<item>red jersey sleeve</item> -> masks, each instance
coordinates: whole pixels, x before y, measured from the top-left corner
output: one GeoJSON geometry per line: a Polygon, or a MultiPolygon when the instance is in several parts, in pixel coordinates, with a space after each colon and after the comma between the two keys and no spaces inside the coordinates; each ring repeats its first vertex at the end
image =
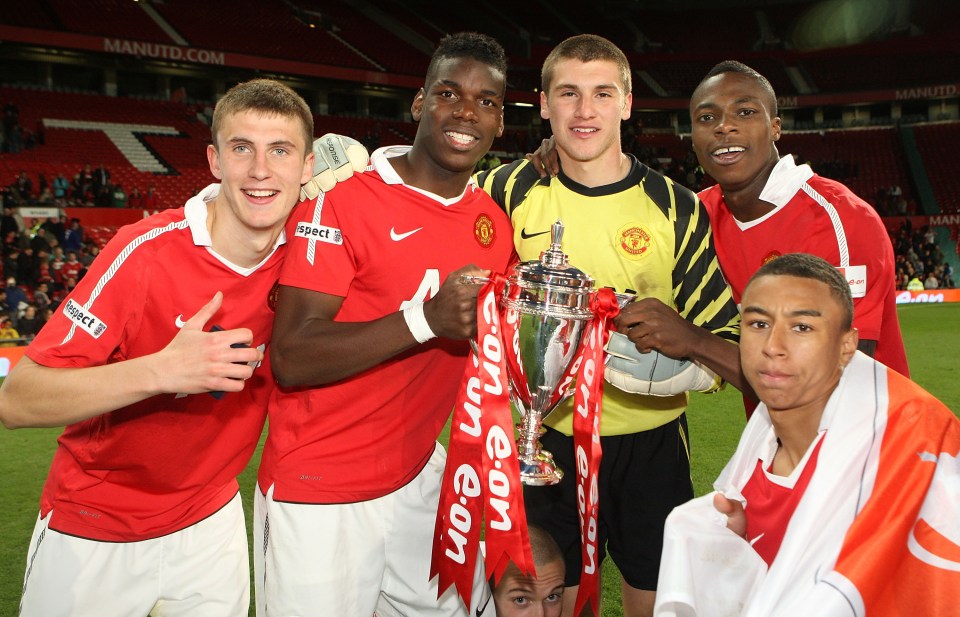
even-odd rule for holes
{"type": "Polygon", "coordinates": [[[61,304],[28,348],[25,354],[40,365],[58,368],[70,368],[96,366],[126,358],[125,342],[129,333],[138,331],[144,303],[144,279],[149,277],[148,265],[143,262],[144,252],[129,250],[139,240],[132,232],[120,234],[105,247],[76,287],[61,304]]]}
{"type": "MultiPolygon", "coordinates": [[[[296,206],[289,218],[286,229],[288,248],[280,278],[280,284],[345,297],[357,272],[357,266],[353,251],[343,231],[335,200],[322,193],[317,199],[302,202],[296,206]]],[[[347,187],[338,187],[337,191],[346,191],[347,187]]]]}

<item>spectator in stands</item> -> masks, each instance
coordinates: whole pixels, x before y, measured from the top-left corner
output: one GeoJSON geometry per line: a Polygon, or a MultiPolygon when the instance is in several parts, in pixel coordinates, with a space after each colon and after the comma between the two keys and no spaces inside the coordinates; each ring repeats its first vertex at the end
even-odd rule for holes
{"type": "Polygon", "coordinates": [[[11,315],[11,310],[7,300],[7,291],[5,287],[0,287],[0,316],[7,317],[11,315]]]}
{"type": "Polygon", "coordinates": [[[936,270],[931,270],[928,274],[924,282],[923,286],[925,290],[934,290],[939,288],[940,283],[937,276],[936,270]]]}
{"type": "Polygon", "coordinates": [[[4,276],[9,277],[16,277],[19,269],[20,249],[19,245],[16,244],[6,247],[3,256],[3,268],[4,276]]]}
{"type": "Polygon", "coordinates": [[[49,289],[49,284],[46,282],[39,282],[33,293],[33,302],[41,314],[50,306],[51,302],[50,296],[48,295],[49,289]]]}
{"type": "Polygon", "coordinates": [[[143,208],[152,212],[159,208],[159,199],[154,185],[149,185],[148,188],[147,193],[143,195],[143,208]]]}
{"type": "Polygon", "coordinates": [[[69,227],[65,232],[63,242],[61,243],[65,251],[75,251],[79,253],[83,246],[84,238],[83,229],[78,218],[72,218],[69,227]]]}
{"type": "Polygon", "coordinates": [[[32,200],[33,194],[33,184],[26,171],[21,171],[17,177],[12,187],[11,195],[17,204],[27,204],[32,200]]]}
{"type": "Polygon", "coordinates": [[[24,228],[23,220],[12,206],[6,205],[3,208],[3,214],[0,220],[0,237],[3,237],[5,242],[11,233],[16,235],[21,233],[24,228]]]}
{"type": "Polygon", "coordinates": [[[25,338],[31,339],[39,332],[40,328],[43,324],[36,305],[27,303],[23,308],[17,322],[17,329],[21,336],[25,338]]]}
{"type": "Polygon", "coordinates": [[[36,199],[37,203],[44,205],[50,205],[54,203],[54,197],[52,189],[49,185],[43,187],[39,192],[36,199]]]}
{"type": "MultiPolygon", "coordinates": [[[[13,325],[12,319],[8,316],[3,316],[0,320],[0,340],[5,339],[19,339],[21,336],[17,329],[13,325]]],[[[0,347],[13,347],[17,345],[17,343],[5,342],[0,344],[0,347]]]]}
{"type": "Polygon", "coordinates": [[[495,586],[492,577],[490,583],[493,590],[493,596],[497,617],[560,617],[562,608],[562,597],[564,589],[565,563],[560,548],[549,534],[538,526],[530,525],[528,529],[536,576],[532,576],[521,573],[515,564],[511,562],[495,586]]]}
{"type": "MultiPolygon", "coordinates": [[[[96,244],[91,244],[87,250],[82,252],[82,254],[78,258],[84,268],[89,267],[94,261],[99,254],[100,250],[96,244]]],[[[68,262],[69,260],[69,254],[68,256],[68,262]]]]}
{"type": "Polygon", "coordinates": [[[62,247],[58,246],[53,248],[50,264],[50,272],[54,283],[53,287],[55,288],[62,287],[63,273],[62,268],[66,261],[63,252],[62,247]]]}
{"type": "Polygon", "coordinates": [[[52,183],[54,200],[57,205],[62,207],[66,205],[69,197],[70,183],[62,173],[58,173],[52,183]]]}
{"type": "Polygon", "coordinates": [[[94,172],[90,164],[86,163],[79,173],[80,177],[80,182],[82,189],[81,194],[84,196],[95,193],[94,188],[94,172]]]}
{"type": "Polygon", "coordinates": [[[96,191],[94,202],[95,206],[104,208],[112,206],[113,194],[113,189],[112,185],[108,183],[108,184],[100,186],[96,191]]]}
{"type": "Polygon", "coordinates": [[[58,217],[49,217],[46,222],[42,225],[42,229],[47,233],[49,237],[48,242],[52,241],[52,238],[56,240],[58,245],[62,245],[65,239],[66,231],[68,225],[66,215],[62,215],[58,217]]]}
{"type": "Polygon", "coordinates": [[[112,207],[117,208],[123,208],[127,206],[127,196],[121,184],[114,185],[112,195],[112,207]]]}
{"type": "Polygon", "coordinates": [[[111,184],[111,175],[102,162],[95,171],[92,172],[92,177],[93,191],[98,194],[104,187],[109,187],[111,184]]]}
{"type": "Polygon", "coordinates": [[[84,268],[84,265],[78,260],[77,251],[68,251],[66,260],[60,269],[60,276],[63,281],[69,278],[77,280],[81,279],[81,272],[84,268]]]}
{"type": "Polygon", "coordinates": [[[73,205],[84,205],[86,201],[86,183],[85,185],[81,172],[74,175],[69,194],[69,202],[73,205]]]}
{"type": "Polygon", "coordinates": [[[144,207],[144,201],[143,196],[140,192],[138,187],[134,186],[131,190],[128,196],[127,201],[127,207],[136,209],[140,209],[144,207]]]}
{"type": "Polygon", "coordinates": [[[29,245],[21,250],[17,262],[17,271],[16,276],[17,280],[29,288],[33,288],[36,284],[39,277],[39,263],[38,258],[33,247],[29,245]]]}

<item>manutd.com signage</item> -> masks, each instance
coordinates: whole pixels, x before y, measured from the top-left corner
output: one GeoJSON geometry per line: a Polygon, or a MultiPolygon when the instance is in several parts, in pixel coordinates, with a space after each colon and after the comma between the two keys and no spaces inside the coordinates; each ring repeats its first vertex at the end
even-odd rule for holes
{"type": "Polygon", "coordinates": [[[896,298],[896,304],[919,303],[931,303],[960,302],[960,289],[944,289],[942,290],[908,291],[898,291],[896,298]]]}

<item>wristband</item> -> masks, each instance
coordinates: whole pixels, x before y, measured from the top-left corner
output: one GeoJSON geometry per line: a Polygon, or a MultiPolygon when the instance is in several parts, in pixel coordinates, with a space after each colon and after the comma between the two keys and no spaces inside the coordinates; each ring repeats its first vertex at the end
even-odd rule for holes
{"type": "Polygon", "coordinates": [[[423,304],[419,303],[402,310],[404,319],[409,330],[418,343],[423,343],[431,339],[436,337],[425,317],[424,312],[423,304]]]}

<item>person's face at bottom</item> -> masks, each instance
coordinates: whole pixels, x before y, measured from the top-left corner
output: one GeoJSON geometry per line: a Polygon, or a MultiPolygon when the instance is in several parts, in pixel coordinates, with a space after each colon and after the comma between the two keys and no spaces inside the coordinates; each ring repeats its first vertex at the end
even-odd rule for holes
{"type": "Polygon", "coordinates": [[[843,309],[826,284],[818,280],[782,275],[765,275],[750,282],[742,297],[741,360],[744,375],[760,399],[773,412],[789,411],[816,413],[821,412],[840,379],[842,369],[850,360],[857,347],[857,333],[855,329],[843,330],[843,309]]]}
{"type": "Polygon", "coordinates": [[[562,597],[564,586],[564,566],[562,561],[557,560],[537,567],[538,578],[524,575],[511,563],[494,590],[493,596],[497,615],[501,617],[560,617],[562,608],[562,597]]]}

